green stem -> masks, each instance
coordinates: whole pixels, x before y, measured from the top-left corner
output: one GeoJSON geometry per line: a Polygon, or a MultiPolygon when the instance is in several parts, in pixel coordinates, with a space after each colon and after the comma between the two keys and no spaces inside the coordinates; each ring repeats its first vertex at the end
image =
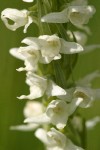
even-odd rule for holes
{"type": "Polygon", "coordinates": [[[60,62],[56,61],[53,61],[53,66],[56,79],[56,83],[63,88],[66,88],[66,79],[63,71],[61,67],[60,62]]]}
{"type": "Polygon", "coordinates": [[[84,118],[83,119],[83,129],[81,133],[80,132],[81,144],[84,149],[86,149],[86,145],[88,144],[86,144],[87,138],[87,131],[85,123],[86,122],[84,118]]]}

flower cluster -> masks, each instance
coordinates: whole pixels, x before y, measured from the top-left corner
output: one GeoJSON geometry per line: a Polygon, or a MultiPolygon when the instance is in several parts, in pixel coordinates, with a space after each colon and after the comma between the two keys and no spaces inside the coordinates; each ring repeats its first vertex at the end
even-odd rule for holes
{"type": "MultiPolygon", "coordinates": [[[[60,2],[59,6],[56,0],[47,1],[43,0],[42,1],[36,0],[22,0],[25,2],[33,2],[34,6],[29,10],[20,10],[9,8],[3,10],[1,14],[1,18],[4,23],[8,29],[14,31],[18,28],[24,26],[24,33],[26,33],[28,27],[31,23],[35,23],[38,26],[40,33],[37,37],[26,37],[20,42],[25,45],[19,47],[10,49],[10,54],[19,59],[23,61],[25,66],[17,69],[17,71],[26,71],[26,83],[29,87],[30,95],[23,95],[18,97],[18,99],[23,99],[32,100],[34,101],[28,101],[24,109],[24,114],[25,118],[24,122],[25,124],[16,126],[12,126],[11,129],[18,130],[27,131],[31,131],[36,130],[34,135],[44,143],[47,150],[83,150],[79,141],[72,141],[73,132],[69,137],[68,128],[75,130],[74,125],[72,128],[73,120],[77,126],[77,120],[75,121],[75,117],[77,118],[77,113],[75,113],[78,107],[86,108],[91,106],[92,102],[96,99],[100,98],[100,89],[93,89],[91,86],[91,81],[100,75],[99,71],[94,72],[77,81],[72,81],[70,85],[68,81],[71,75],[77,59],[78,53],[84,53],[100,46],[100,45],[93,45],[89,47],[85,45],[87,41],[87,36],[90,32],[90,29],[86,25],[95,12],[94,6],[88,5],[88,0],[75,0],[68,2],[67,0],[60,2]],[[74,26],[77,30],[75,30],[68,28],[69,24],[74,26]],[[9,18],[14,23],[12,24],[9,23],[9,18]]],[[[74,136],[79,137],[80,132],[82,132],[83,128],[78,130],[74,136]]],[[[79,126],[83,125],[79,119],[79,126]]]]}

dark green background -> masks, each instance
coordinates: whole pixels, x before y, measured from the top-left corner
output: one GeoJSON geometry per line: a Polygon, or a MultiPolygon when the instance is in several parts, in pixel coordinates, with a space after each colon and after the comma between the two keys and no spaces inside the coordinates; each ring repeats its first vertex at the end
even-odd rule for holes
{"type": "MultiPolygon", "coordinates": [[[[10,131],[9,128],[12,125],[22,124],[24,118],[23,115],[23,107],[26,101],[25,100],[21,101],[20,101],[15,97],[19,96],[24,93],[28,93],[28,87],[24,84],[25,78],[25,74],[23,73],[18,73],[15,69],[23,65],[22,62],[10,56],[9,51],[10,48],[20,46],[20,42],[24,37],[36,35],[36,26],[30,26],[27,34],[23,34],[22,31],[23,28],[18,29],[16,32],[11,31],[7,29],[4,25],[0,19],[0,150],[43,150],[43,146],[42,145],[34,136],[33,132],[22,132],[10,131]]],[[[98,49],[88,54],[80,56],[78,62],[74,71],[74,76],[76,79],[83,76],[92,71],[100,69],[100,49],[98,49]]],[[[96,1],[92,0],[89,2],[92,4],[96,7],[97,11],[95,15],[91,20],[89,24],[93,34],[89,37],[88,43],[94,43],[99,44],[100,42],[100,19],[99,21],[100,15],[100,0],[96,1]]],[[[100,150],[100,144],[99,140],[100,136],[100,124],[97,124],[94,130],[89,131],[87,135],[88,139],[88,143],[87,150],[100,150]]],[[[16,8],[21,9],[26,8],[31,6],[31,4],[25,3],[20,0],[0,0],[0,13],[3,9],[8,8],[16,8]]],[[[100,102],[96,101],[92,107],[88,109],[85,109],[81,110],[83,116],[87,119],[87,118],[91,118],[96,115],[100,115],[100,102]]],[[[96,79],[94,83],[95,88],[96,87],[100,87],[100,79],[96,79]]]]}

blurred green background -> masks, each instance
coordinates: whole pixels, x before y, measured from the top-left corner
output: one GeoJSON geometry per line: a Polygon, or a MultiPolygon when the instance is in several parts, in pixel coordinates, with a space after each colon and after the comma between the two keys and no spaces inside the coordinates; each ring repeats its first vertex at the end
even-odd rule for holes
{"type": "MultiPolygon", "coordinates": [[[[43,146],[34,136],[33,132],[26,132],[10,131],[9,128],[12,125],[22,124],[24,118],[23,113],[23,108],[26,101],[25,100],[21,101],[20,101],[15,97],[19,96],[24,93],[28,93],[28,87],[24,84],[25,78],[25,74],[23,73],[18,73],[15,69],[21,66],[22,62],[12,57],[9,53],[9,49],[13,47],[16,47],[20,46],[20,42],[24,37],[36,35],[36,29],[37,29],[35,25],[30,26],[27,34],[23,34],[22,31],[23,28],[20,28],[15,32],[8,30],[4,25],[0,19],[0,150],[43,150],[43,146]]],[[[81,55],[79,58],[78,62],[74,71],[74,77],[77,79],[83,76],[92,71],[100,69],[100,49],[98,49],[86,55],[81,55]]],[[[99,1],[90,0],[90,3],[94,5],[96,7],[97,11],[93,18],[90,22],[89,25],[92,31],[92,35],[89,38],[88,43],[94,43],[99,44],[100,42],[100,19],[99,21],[100,15],[100,1],[98,0],[99,1]]],[[[100,150],[100,144],[99,140],[100,136],[100,124],[98,124],[95,128],[87,133],[88,144],[87,145],[87,150],[100,150]]],[[[26,8],[31,6],[31,4],[25,3],[20,0],[0,0],[0,13],[3,9],[8,8],[16,8],[21,9],[26,8]]],[[[92,107],[88,109],[82,110],[81,111],[82,114],[86,119],[91,118],[97,115],[100,115],[100,101],[96,101],[92,107]]],[[[95,88],[96,87],[100,87],[100,79],[96,79],[94,83],[95,88]]]]}

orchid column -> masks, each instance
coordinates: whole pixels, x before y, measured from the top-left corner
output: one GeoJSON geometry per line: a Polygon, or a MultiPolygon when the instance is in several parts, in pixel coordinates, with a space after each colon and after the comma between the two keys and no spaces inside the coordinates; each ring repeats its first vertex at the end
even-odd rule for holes
{"type": "Polygon", "coordinates": [[[39,0],[33,1],[29,0],[23,0],[26,2],[33,2],[32,7],[27,10],[20,10],[9,8],[5,9],[1,14],[1,18],[5,24],[7,28],[13,31],[22,26],[24,26],[24,33],[26,33],[28,26],[32,23],[37,24],[38,28],[38,37],[26,37],[20,42],[25,45],[19,47],[10,49],[10,53],[15,57],[22,60],[24,63],[25,67],[21,67],[16,70],[19,71],[25,71],[26,75],[26,83],[29,87],[30,95],[24,95],[18,96],[18,99],[27,99],[27,101],[27,103],[24,109],[25,120],[24,121],[25,124],[16,126],[12,126],[11,129],[26,131],[31,130],[35,130],[36,137],[40,139],[44,143],[46,150],[81,150],[86,148],[86,124],[84,119],[78,112],[78,107],[85,108],[90,107],[92,102],[97,98],[100,98],[100,89],[92,89],[91,84],[92,80],[100,75],[99,71],[94,72],[88,75],[82,79],[75,81],[73,74],[73,70],[77,62],[78,57],[79,53],[84,53],[89,51],[94,48],[92,47],[85,46],[87,39],[87,37],[91,32],[87,24],[95,12],[95,8],[88,4],[87,0],[61,0],[39,0]],[[14,22],[11,26],[8,21],[10,18],[14,22]],[[34,100],[32,101],[28,101],[29,100],[34,100]]]}

